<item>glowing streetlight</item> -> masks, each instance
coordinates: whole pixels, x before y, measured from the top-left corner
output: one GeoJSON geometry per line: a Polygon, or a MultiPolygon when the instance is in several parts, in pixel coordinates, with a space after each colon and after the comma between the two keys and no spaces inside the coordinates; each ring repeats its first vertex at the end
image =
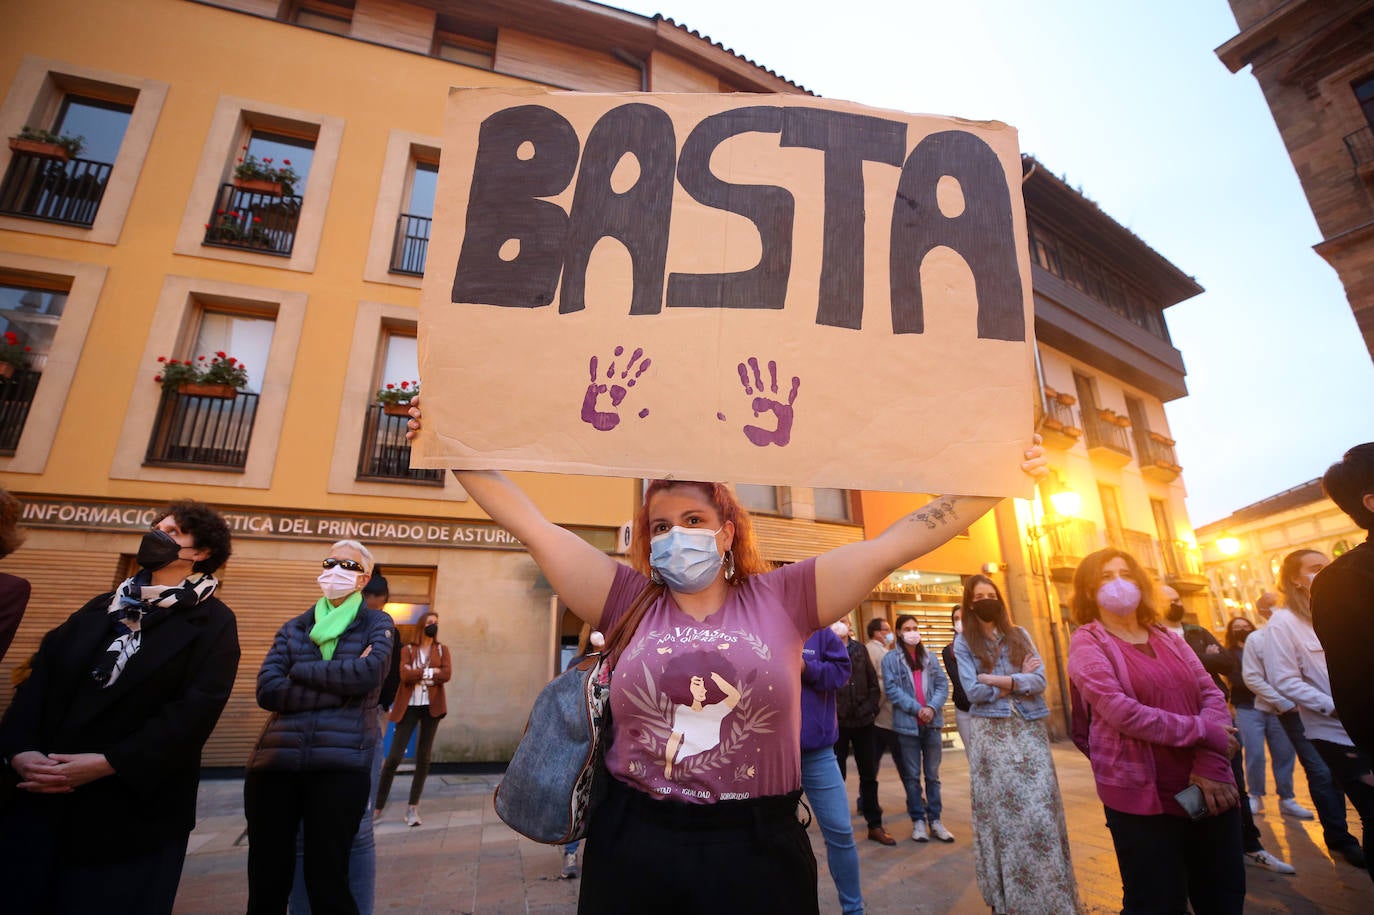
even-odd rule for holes
{"type": "Polygon", "coordinates": [[[1076,517],[1081,509],[1081,496],[1076,492],[1067,488],[1052,494],[1049,498],[1056,513],[1063,517],[1076,517]]]}
{"type": "Polygon", "coordinates": [[[1216,542],[1216,546],[1221,553],[1226,556],[1235,556],[1240,550],[1240,541],[1235,536],[1226,536],[1219,538],[1216,542]]]}

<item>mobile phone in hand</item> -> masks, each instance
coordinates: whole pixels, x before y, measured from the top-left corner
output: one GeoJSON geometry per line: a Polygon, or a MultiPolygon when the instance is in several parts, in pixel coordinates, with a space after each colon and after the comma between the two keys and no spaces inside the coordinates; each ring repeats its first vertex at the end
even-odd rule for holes
{"type": "Polygon", "coordinates": [[[1195,784],[1191,784],[1175,795],[1175,799],[1192,820],[1196,821],[1206,817],[1209,813],[1203,793],[1200,787],[1195,784]]]}

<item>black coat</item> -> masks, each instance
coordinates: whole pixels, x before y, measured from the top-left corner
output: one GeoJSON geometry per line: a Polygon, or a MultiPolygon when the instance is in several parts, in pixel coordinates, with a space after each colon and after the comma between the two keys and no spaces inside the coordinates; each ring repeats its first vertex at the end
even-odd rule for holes
{"type": "Polygon", "coordinates": [[[847,684],[836,691],[836,699],[838,724],[845,728],[862,728],[872,724],[878,712],[881,696],[879,679],[865,647],[850,638],[845,642],[851,665],[851,675],[847,684]]]}
{"type": "MultiPolygon", "coordinates": [[[[111,687],[102,690],[91,676],[92,667],[116,636],[108,612],[111,592],[95,598],[45,636],[34,659],[31,676],[20,685],[0,725],[0,755],[9,758],[27,749],[51,753],[104,753],[116,774],[83,785],[70,794],[43,795],[14,790],[10,801],[12,812],[56,819],[76,852],[98,853],[106,860],[186,836],[193,829],[202,751],[231,693],[240,657],[235,614],[214,596],[192,608],[173,612],[144,634],[141,645],[111,687]]],[[[17,775],[6,766],[6,775],[14,785],[17,775]]]]}
{"type": "Polygon", "coordinates": [[[1338,716],[1354,744],[1367,754],[1374,755],[1374,685],[1371,681],[1370,659],[1374,656],[1374,542],[1367,540],[1336,559],[1318,574],[1312,588],[1312,612],[1314,629],[1325,650],[1333,698],[1338,716]]]}

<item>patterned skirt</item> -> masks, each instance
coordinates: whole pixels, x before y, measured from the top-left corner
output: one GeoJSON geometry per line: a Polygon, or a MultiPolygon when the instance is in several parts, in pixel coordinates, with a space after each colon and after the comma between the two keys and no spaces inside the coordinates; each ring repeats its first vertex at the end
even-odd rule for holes
{"type": "Polygon", "coordinates": [[[1082,912],[1071,860],[1062,802],[1044,721],[1028,721],[1015,714],[1007,718],[972,717],[968,754],[977,881],[984,900],[999,915],[1063,915],[1082,912]]]}

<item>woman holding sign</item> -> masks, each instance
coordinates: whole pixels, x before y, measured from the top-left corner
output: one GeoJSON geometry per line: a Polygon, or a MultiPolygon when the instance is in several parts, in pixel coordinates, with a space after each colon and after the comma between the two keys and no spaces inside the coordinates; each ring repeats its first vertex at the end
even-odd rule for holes
{"type": "MultiPolygon", "coordinates": [[[[611,688],[612,729],[605,762],[611,775],[608,797],[593,812],[585,848],[579,904],[580,913],[626,912],[651,907],[661,912],[818,912],[816,862],[797,810],[801,787],[799,742],[802,645],[811,632],[846,616],[893,569],[943,544],[996,504],[993,498],[947,496],[898,521],[880,535],[772,571],[757,551],[749,516],[726,484],[653,480],[636,515],[631,550],[634,567],[627,567],[546,518],[511,480],[495,471],[453,471],[470,496],[496,521],[522,542],[570,610],[607,636],[607,654],[614,666],[611,688]],[[682,702],[673,684],[685,670],[691,703],[682,702]],[[690,719],[691,740],[682,727],[690,719]]],[[[1034,478],[1045,474],[1045,461],[1037,440],[1020,467],[1034,478]]],[[[420,410],[414,407],[411,436],[419,427],[420,410]]]]}

